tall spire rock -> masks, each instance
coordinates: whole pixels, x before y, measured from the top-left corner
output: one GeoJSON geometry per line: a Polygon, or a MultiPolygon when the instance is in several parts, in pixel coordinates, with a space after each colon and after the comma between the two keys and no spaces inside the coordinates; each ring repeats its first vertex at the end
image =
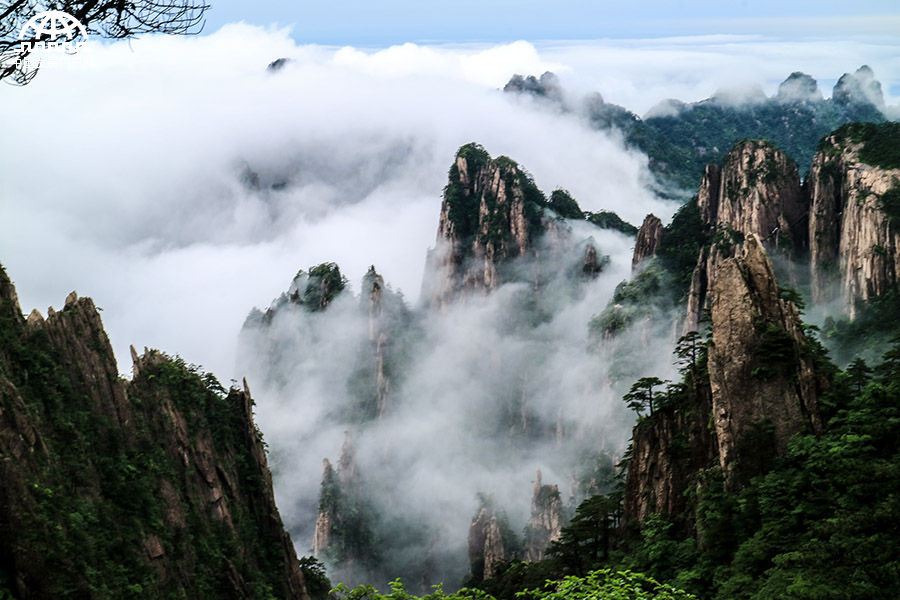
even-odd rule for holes
{"type": "Polygon", "coordinates": [[[489,579],[495,575],[498,566],[509,558],[501,525],[501,519],[489,503],[481,506],[473,519],[469,529],[468,540],[468,555],[470,566],[470,575],[477,580],[489,579]]]}
{"type": "Polygon", "coordinates": [[[798,310],[792,302],[781,298],[771,262],[758,236],[751,233],[745,240],[740,255],[723,261],[718,268],[711,291],[712,344],[709,351],[709,375],[712,397],[713,422],[717,439],[720,465],[728,475],[746,456],[753,446],[773,446],[777,452],[784,451],[789,437],[797,432],[820,429],[816,407],[817,395],[816,380],[812,360],[804,350],[807,342],[802,331],[798,310]]]}
{"type": "Polygon", "coordinates": [[[375,412],[378,417],[382,417],[390,410],[391,377],[387,367],[388,353],[391,342],[391,320],[385,316],[385,282],[372,265],[363,280],[363,290],[366,297],[369,319],[369,341],[374,350],[374,378],[375,412]]]}
{"type": "Polygon", "coordinates": [[[736,145],[726,157],[721,169],[712,165],[706,168],[698,194],[698,205],[701,217],[714,233],[713,242],[710,248],[701,252],[693,276],[688,298],[688,307],[684,331],[696,330],[704,308],[709,304],[708,291],[714,284],[718,265],[738,251],[743,240],[750,235],[755,235],[766,248],[791,256],[807,246],[808,203],[802,193],[797,165],[775,146],[765,141],[745,140],[736,145]]]}
{"type": "Polygon", "coordinates": [[[312,547],[313,556],[322,558],[332,545],[332,532],[339,523],[338,507],[339,503],[340,485],[337,475],[329,460],[326,457],[323,461],[323,472],[319,505],[319,511],[317,516],[312,547]]]}
{"type": "Polygon", "coordinates": [[[514,161],[502,156],[494,159],[478,144],[467,144],[460,149],[450,170],[448,183],[445,187],[438,230],[436,247],[429,255],[429,271],[433,278],[425,283],[425,294],[435,306],[441,306],[461,292],[474,290],[491,291],[504,281],[504,269],[508,260],[527,255],[549,224],[542,217],[547,201],[531,179],[514,161]]]}
{"type": "Polygon", "coordinates": [[[524,560],[528,562],[536,562],[544,559],[544,554],[550,543],[559,539],[563,523],[563,507],[558,485],[546,485],[542,483],[542,474],[538,469],[535,482],[529,522],[526,528],[524,544],[524,560]]]}
{"type": "Polygon", "coordinates": [[[641,262],[656,255],[658,249],[664,235],[665,229],[660,219],[652,214],[648,214],[645,218],[637,233],[632,261],[632,270],[635,270],[641,262]]]}
{"type": "Polygon", "coordinates": [[[893,123],[878,124],[853,124],[840,128],[823,141],[814,159],[809,178],[812,203],[809,225],[812,298],[814,302],[826,302],[839,296],[844,313],[854,318],[857,302],[884,294],[896,284],[900,267],[900,181],[900,162],[889,157],[900,148],[900,125],[893,123]]]}

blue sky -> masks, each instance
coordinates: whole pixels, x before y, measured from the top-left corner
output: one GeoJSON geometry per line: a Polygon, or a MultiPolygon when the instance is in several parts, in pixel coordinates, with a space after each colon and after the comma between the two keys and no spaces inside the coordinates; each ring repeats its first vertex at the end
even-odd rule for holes
{"type": "Polygon", "coordinates": [[[244,0],[211,0],[212,7],[208,14],[207,31],[215,31],[224,24],[241,21],[251,24],[291,26],[293,37],[300,43],[340,44],[382,46],[409,41],[424,42],[500,42],[520,39],[537,40],[577,40],[607,38],[635,38],[719,34],[756,34],[786,36],[897,36],[900,13],[896,0],[859,2],[839,0],[798,1],[756,0],[651,0],[616,2],[600,0],[384,0],[377,2],[358,0],[261,0],[251,3],[244,0]]]}

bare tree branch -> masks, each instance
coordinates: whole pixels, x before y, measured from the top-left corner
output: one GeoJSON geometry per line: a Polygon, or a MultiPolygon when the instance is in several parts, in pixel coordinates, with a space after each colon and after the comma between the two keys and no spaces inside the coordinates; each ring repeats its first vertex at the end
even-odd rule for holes
{"type": "Polygon", "coordinates": [[[62,11],[76,18],[89,33],[108,38],[121,39],[144,33],[160,33],[186,35],[201,33],[204,25],[204,15],[209,6],[204,0],[85,0],[81,1],[23,0],[0,0],[0,80],[19,85],[27,84],[35,75],[38,69],[35,65],[25,66],[30,53],[22,50],[22,42],[39,42],[44,40],[38,39],[19,40],[18,36],[29,19],[40,12],[51,10],[62,11]]]}

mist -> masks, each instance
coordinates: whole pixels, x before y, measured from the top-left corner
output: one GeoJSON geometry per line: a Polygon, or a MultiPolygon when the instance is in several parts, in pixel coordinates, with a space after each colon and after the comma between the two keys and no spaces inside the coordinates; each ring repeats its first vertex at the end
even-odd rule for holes
{"type": "MultiPolygon", "coordinates": [[[[129,369],[128,345],[156,347],[203,366],[224,381],[247,376],[257,402],[257,418],[271,449],[277,498],[300,553],[308,551],[324,456],[336,460],[347,430],[352,430],[359,464],[377,502],[388,503],[447,542],[447,577],[463,577],[461,546],[480,491],[494,495],[517,527],[527,515],[531,484],[537,467],[567,495],[575,456],[589,448],[615,456],[622,451],[633,420],[620,401],[621,382],[610,373],[612,347],[588,350],[588,320],[606,306],[616,284],[630,276],[631,240],[572,222],[573,241],[592,238],[611,262],[603,273],[561,304],[546,298],[546,319],[532,329],[514,323],[527,293],[515,283],[424,320],[418,314],[427,248],[434,246],[443,186],[456,150],[465,142],[480,142],[495,156],[506,154],[528,169],[543,192],[566,187],[585,210],[612,210],[636,225],[651,211],[666,222],[677,206],[653,194],[646,156],[625,148],[620,139],[528,99],[511,100],[498,91],[511,75],[555,71],[572,94],[593,91],[640,114],[671,96],[694,102],[727,87],[760,84],[768,95],[793,70],[809,71],[826,91],[839,75],[868,62],[890,93],[900,81],[895,45],[858,40],[787,42],[750,36],[464,46],[406,44],[381,50],[300,45],[286,31],[236,24],[202,38],[147,37],[131,42],[91,43],[69,65],[45,68],[26,88],[3,87],[0,117],[0,260],[16,283],[23,309],[58,307],[73,288],[97,301],[123,373],[129,369]],[[364,429],[334,417],[333,408],[353,402],[344,380],[365,344],[366,318],[359,310],[359,281],[373,263],[411,313],[410,359],[394,396],[398,410],[364,429]],[[335,260],[351,282],[349,288],[321,315],[283,314],[275,324],[285,355],[272,357],[281,379],[267,379],[242,346],[241,328],[252,307],[264,307],[288,288],[297,269],[335,260]],[[536,424],[562,424],[564,443],[546,431],[519,448],[474,426],[495,421],[473,418],[503,406],[510,389],[526,390],[536,424]],[[265,65],[280,56],[291,59],[281,71],[267,73],[265,65]]],[[[651,350],[631,367],[641,375],[670,375],[671,331],[653,323],[619,346],[651,350]]]]}
{"type": "MultiPolygon", "coordinates": [[[[539,468],[545,483],[556,484],[570,513],[586,495],[611,491],[611,476],[626,444],[634,417],[620,399],[632,381],[611,356],[628,356],[633,372],[672,377],[672,314],[606,342],[591,337],[588,323],[609,301],[616,285],[630,275],[631,237],[575,221],[564,222],[565,251],[553,250],[558,241],[545,241],[534,259],[517,258],[511,270],[521,273],[543,272],[548,278],[538,290],[526,280],[509,282],[488,294],[464,295],[440,310],[421,302],[412,307],[388,288],[383,299],[389,347],[385,362],[392,362],[388,408],[381,417],[365,416],[364,399],[376,385],[365,364],[374,360],[367,289],[359,296],[344,291],[323,311],[311,311],[280,296],[268,311],[252,314],[242,337],[240,361],[258,384],[258,422],[268,439],[281,512],[300,553],[310,553],[318,508],[323,456],[352,474],[371,513],[372,536],[377,542],[378,560],[327,563],[333,579],[353,584],[370,582],[380,586],[401,575],[414,588],[443,581],[450,587],[462,584],[467,573],[467,534],[481,497],[491,497],[520,539],[529,516],[532,487],[539,468]],[[586,243],[615,258],[593,281],[578,276],[586,243]],[[342,449],[345,443],[355,448],[353,465],[342,449]]],[[[299,275],[287,293],[303,290],[306,275],[299,275]]]]}

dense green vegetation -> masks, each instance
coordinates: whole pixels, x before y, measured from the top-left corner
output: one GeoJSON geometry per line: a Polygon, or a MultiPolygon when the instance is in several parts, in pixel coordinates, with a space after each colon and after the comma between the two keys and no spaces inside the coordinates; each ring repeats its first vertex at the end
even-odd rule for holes
{"type": "MultiPolygon", "coordinates": [[[[569,576],[555,580],[542,581],[537,587],[520,590],[516,596],[523,600],[695,600],[694,596],[641,574],[628,571],[617,571],[602,569],[589,572],[582,576],[569,576]]],[[[432,594],[416,597],[406,592],[400,580],[391,581],[391,593],[383,594],[369,584],[352,589],[342,584],[334,590],[334,600],[494,600],[493,596],[479,589],[465,587],[452,594],[446,594],[441,586],[434,586],[432,594]]]]}
{"type": "Polygon", "coordinates": [[[883,295],[858,304],[855,318],[851,321],[847,316],[827,317],[821,328],[821,338],[838,365],[845,365],[858,356],[869,362],[874,364],[888,347],[895,332],[895,324],[900,323],[900,293],[893,289],[883,295]]]}
{"type": "Polygon", "coordinates": [[[555,212],[561,217],[565,219],[584,219],[583,212],[576,201],[567,190],[559,189],[552,192],[549,200],[548,207],[555,212]]]}
{"type": "Polygon", "coordinates": [[[607,211],[603,211],[591,212],[587,211],[583,214],[587,221],[602,228],[616,230],[628,235],[634,236],[639,231],[637,227],[621,219],[615,212],[607,211]]]}
{"type": "MultiPolygon", "coordinates": [[[[739,488],[727,492],[717,461],[695,474],[686,514],[672,515],[659,513],[639,524],[631,522],[620,528],[621,494],[591,497],[579,507],[578,515],[551,549],[549,559],[533,564],[515,563],[481,587],[501,598],[512,598],[515,591],[533,584],[534,578],[557,579],[565,574],[582,576],[597,568],[634,569],[702,597],[720,600],[863,599],[894,598],[900,584],[900,447],[896,442],[900,434],[900,336],[874,369],[857,359],[842,373],[831,364],[823,348],[812,338],[807,342],[820,374],[828,380],[825,395],[819,398],[820,413],[826,425],[822,434],[796,434],[783,455],[773,454],[764,422],[741,450],[744,470],[739,488]]],[[[706,352],[682,337],[679,354],[685,379],[682,386],[672,386],[656,401],[671,408],[692,403],[693,376],[705,371],[706,352]]],[[[666,415],[645,416],[646,423],[666,415]]]]}
{"type": "Polygon", "coordinates": [[[843,124],[856,121],[884,122],[883,114],[874,105],[857,103],[839,106],[828,100],[790,104],[784,104],[774,99],[738,106],[714,99],[690,105],[682,105],[674,114],[655,116],[632,122],[620,118],[615,123],[625,134],[626,141],[646,153],[650,159],[650,167],[665,180],[692,192],[699,184],[704,167],[709,163],[720,162],[735,143],[744,138],[769,140],[780,147],[801,166],[810,165],[820,139],[843,124]]]}
{"type": "MultiPolygon", "coordinates": [[[[900,169],[900,123],[893,121],[886,122],[855,122],[844,125],[834,131],[832,135],[837,143],[849,142],[862,145],[859,151],[860,160],[870,165],[886,169],[900,169]]],[[[821,150],[828,143],[827,139],[823,139],[819,146],[821,150]]]]}
{"type": "MultiPolygon", "coordinates": [[[[248,593],[257,598],[281,598],[286,573],[277,530],[268,529],[271,517],[262,501],[270,491],[250,448],[260,434],[249,426],[242,394],[227,391],[211,376],[179,359],[161,357],[128,387],[128,397],[97,380],[97,371],[84,375],[91,362],[60,350],[58,335],[52,339],[45,327],[26,327],[9,298],[0,296],[0,413],[14,419],[24,433],[33,425],[39,441],[38,451],[25,455],[4,473],[5,494],[0,499],[0,590],[4,590],[5,573],[40,573],[40,578],[26,580],[34,598],[135,598],[234,597],[233,582],[222,574],[230,571],[244,582],[248,593]],[[215,461],[230,485],[225,498],[230,519],[214,518],[197,462],[200,455],[215,461]],[[192,446],[190,458],[179,449],[176,420],[181,422],[192,446]],[[147,557],[154,547],[162,548],[167,570],[156,568],[147,557]],[[26,413],[16,403],[20,396],[26,413]]],[[[84,307],[68,307],[56,316],[101,362],[111,365],[108,377],[118,386],[109,346],[102,329],[84,329],[84,307]]],[[[10,592],[0,591],[0,597],[20,597],[10,592]]]]}
{"type": "Polygon", "coordinates": [[[647,260],[637,274],[629,280],[621,282],[616,288],[612,299],[606,308],[591,320],[590,327],[592,334],[599,337],[613,335],[631,323],[655,315],[664,313],[685,302],[690,286],[692,274],[701,250],[710,246],[714,240],[708,227],[701,220],[697,201],[695,197],[678,209],[669,225],[665,227],[663,235],[656,257],[647,260]]]}

